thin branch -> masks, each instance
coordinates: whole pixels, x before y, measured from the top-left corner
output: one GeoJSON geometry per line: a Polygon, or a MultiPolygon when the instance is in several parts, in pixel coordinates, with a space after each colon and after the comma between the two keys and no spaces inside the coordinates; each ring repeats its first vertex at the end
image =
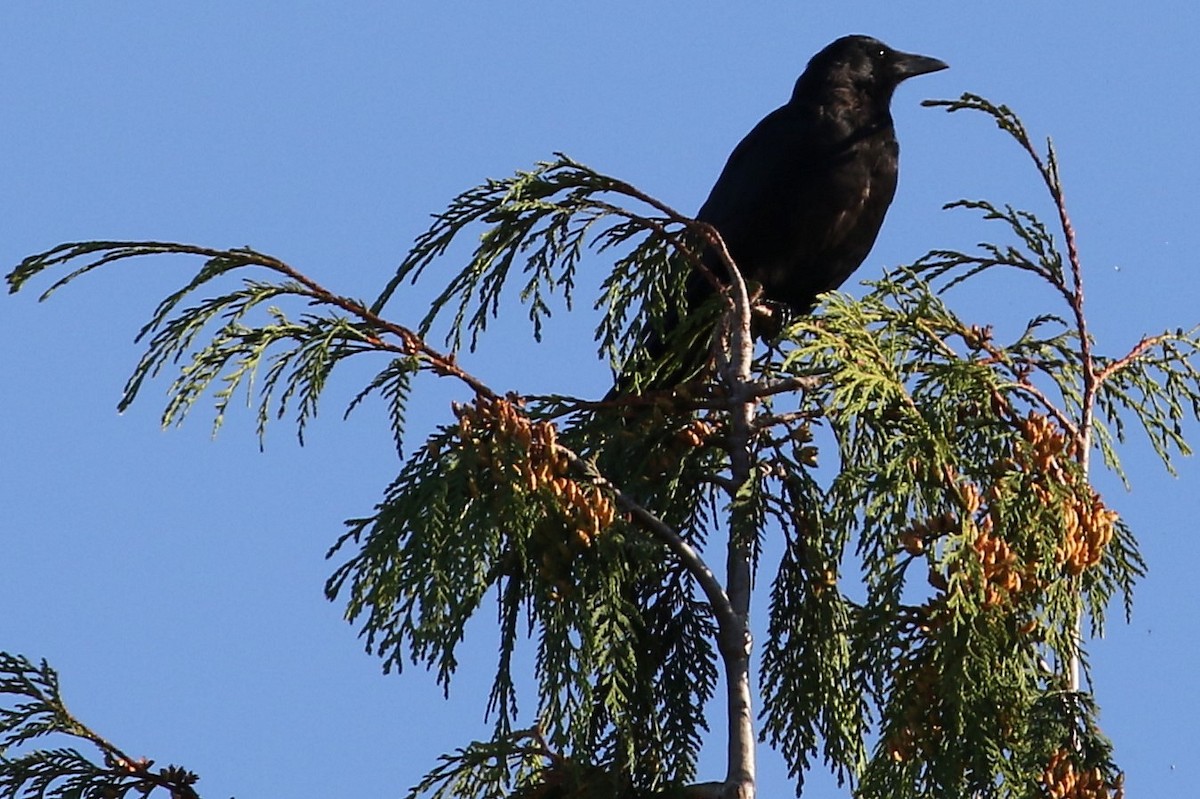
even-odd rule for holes
{"type": "Polygon", "coordinates": [[[797,422],[807,422],[819,417],[819,411],[803,410],[799,410],[781,413],[761,415],[755,418],[751,429],[756,433],[779,425],[790,426],[797,422]]]}
{"type": "Polygon", "coordinates": [[[809,392],[817,389],[827,380],[826,375],[812,375],[794,376],[772,381],[754,381],[747,386],[748,396],[759,399],[783,393],[789,393],[797,391],[809,392]]]}
{"type": "Polygon", "coordinates": [[[480,380],[461,368],[453,355],[445,354],[431,347],[413,331],[383,318],[359,302],[335,294],[282,261],[268,256],[263,256],[262,265],[296,280],[310,290],[316,299],[335,306],[355,316],[379,330],[389,332],[402,340],[404,354],[422,356],[429,362],[434,372],[442,376],[455,377],[467,385],[478,395],[493,399],[499,396],[480,380]]]}
{"type": "Polygon", "coordinates": [[[1170,334],[1161,334],[1153,336],[1145,336],[1124,356],[1110,363],[1096,374],[1096,381],[1098,385],[1135,362],[1140,357],[1149,349],[1170,338],[1170,334]]]}
{"type": "Polygon", "coordinates": [[[1046,413],[1055,420],[1064,431],[1074,440],[1079,440],[1080,435],[1078,427],[1072,419],[1056,405],[1036,386],[1027,382],[1018,382],[1010,385],[1013,390],[1020,392],[1035,400],[1046,413]]]}

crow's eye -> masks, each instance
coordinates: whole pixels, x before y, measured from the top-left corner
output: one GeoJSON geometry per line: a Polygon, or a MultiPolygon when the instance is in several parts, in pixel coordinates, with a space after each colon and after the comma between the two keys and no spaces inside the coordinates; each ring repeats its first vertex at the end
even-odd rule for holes
{"type": "Polygon", "coordinates": [[[887,53],[888,52],[884,49],[879,49],[877,53],[878,57],[882,58],[886,57],[887,53]]]}

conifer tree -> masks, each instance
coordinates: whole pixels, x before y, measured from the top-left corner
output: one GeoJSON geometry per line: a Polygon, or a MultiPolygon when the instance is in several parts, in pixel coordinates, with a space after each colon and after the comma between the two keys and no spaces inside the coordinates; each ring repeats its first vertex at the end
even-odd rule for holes
{"type": "MultiPolygon", "coordinates": [[[[374,394],[383,398],[403,463],[375,509],[350,521],[329,551],[334,568],[325,588],[386,669],[423,666],[449,686],[471,618],[499,609],[498,654],[488,706],[493,735],[443,756],[409,794],[444,799],[652,797],[751,799],[756,795],[755,743],[765,739],[785,759],[800,794],[806,772],[821,763],[859,797],[1109,797],[1121,795],[1121,773],[1097,722],[1084,648],[1116,600],[1127,610],[1143,565],[1131,530],[1091,483],[1097,465],[1121,473],[1117,450],[1130,426],[1140,426],[1165,465],[1189,450],[1181,424],[1200,413],[1197,331],[1165,331],[1106,356],[1088,331],[1083,273],[1052,146],[1041,151],[1010,109],[966,95],[929,106],[986,114],[1021,148],[1048,194],[1054,220],[986,200],[950,203],[992,222],[1004,238],[969,252],[937,250],[874,281],[861,301],[830,293],[815,314],[791,320],[779,339],[757,350],[751,334],[756,301],[715,232],[634,187],[563,156],[459,194],[435,220],[373,303],[339,295],[278,258],[245,248],[226,250],[164,242],[97,241],[65,244],[25,260],[7,278],[13,292],[45,274],[55,279],[42,298],[98,267],[157,254],[194,254],[203,264],[191,281],[164,299],[141,331],[146,350],[125,387],[121,408],[133,402],[147,380],[178,366],[162,421],[172,426],[210,397],[217,428],[235,397],[250,396],[262,437],[269,423],[291,415],[302,438],[338,365],[371,356],[382,363],[346,413],[374,394]],[[537,336],[557,303],[570,307],[599,283],[598,350],[640,387],[679,365],[649,361],[639,347],[651,330],[677,340],[711,335],[715,368],[689,384],[596,400],[559,394],[534,396],[487,384],[462,366],[455,354],[474,347],[516,291],[537,336]],[[953,312],[949,289],[996,268],[1017,270],[1045,290],[1046,306],[1009,341],[953,312]],[[722,253],[731,281],[718,303],[676,332],[657,329],[706,247],[722,253]],[[482,229],[478,244],[417,325],[389,320],[389,302],[414,279],[430,280],[451,242],[482,229]],[[416,444],[406,436],[405,416],[429,378],[456,381],[463,393],[439,427],[416,444]],[[729,722],[725,774],[697,774],[697,755],[716,714],[729,722]],[[769,594],[769,617],[752,626],[749,601],[755,588],[769,594]],[[602,282],[587,275],[589,249],[612,260],[602,282]],[[526,646],[535,653],[533,674],[517,673],[514,655],[526,646]],[[450,331],[443,345],[430,342],[439,323],[450,331]]],[[[196,774],[132,757],[68,713],[52,667],[5,653],[0,663],[0,797],[197,796],[196,774]],[[98,755],[55,742],[86,740],[98,755]]]]}

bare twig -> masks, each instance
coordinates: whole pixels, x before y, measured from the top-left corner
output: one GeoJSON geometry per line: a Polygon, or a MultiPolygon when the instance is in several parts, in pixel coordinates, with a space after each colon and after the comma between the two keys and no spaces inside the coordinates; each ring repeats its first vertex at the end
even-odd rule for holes
{"type": "Polygon", "coordinates": [[[1153,336],[1145,336],[1124,356],[1110,363],[1096,374],[1096,381],[1098,385],[1126,368],[1133,363],[1151,348],[1170,338],[1166,333],[1153,336]]]}

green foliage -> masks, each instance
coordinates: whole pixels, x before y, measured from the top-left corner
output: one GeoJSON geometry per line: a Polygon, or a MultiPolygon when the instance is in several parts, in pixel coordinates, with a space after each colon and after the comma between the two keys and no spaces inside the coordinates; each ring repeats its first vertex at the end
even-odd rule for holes
{"type": "Polygon", "coordinates": [[[666,775],[690,775],[700,743],[698,725],[715,680],[710,620],[687,575],[663,561],[663,553],[614,516],[608,496],[572,476],[571,469],[547,444],[557,436],[549,422],[534,423],[509,400],[481,401],[457,409],[459,424],[440,429],[409,458],[374,516],[353,520],[331,555],[353,543],[358,551],[339,567],[326,585],[331,599],[348,594],[347,618],[362,623],[368,649],[383,657],[385,669],[401,668],[406,660],[435,669],[446,688],[458,664],[456,650],[472,617],[491,591],[495,594],[500,625],[500,655],[490,703],[499,736],[510,734],[518,705],[511,659],[518,639],[535,633],[538,712],[550,743],[590,762],[621,762],[649,785],[666,775]]]}
{"type": "Polygon", "coordinates": [[[457,196],[418,241],[371,308],[380,313],[403,282],[418,279],[450,246],[457,237],[477,222],[488,225],[466,265],[451,278],[417,329],[422,337],[429,335],[438,316],[449,311],[452,320],[444,341],[453,351],[461,348],[466,338],[472,350],[491,319],[499,313],[501,297],[518,261],[524,261],[519,298],[527,306],[535,338],[540,340],[542,324],[551,313],[550,296],[559,291],[568,310],[573,305],[580,260],[588,248],[600,253],[615,253],[611,274],[604,280],[595,307],[603,311],[595,333],[601,352],[615,363],[626,362],[649,326],[663,333],[660,314],[638,319],[636,311],[679,306],[687,274],[698,262],[699,225],[626,183],[601,174],[560,154],[555,159],[503,180],[490,180],[457,196]]]}
{"type": "Polygon", "coordinates": [[[441,756],[439,765],[428,773],[411,791],[411,795],[427,795],[432,799],[446,799],[459,796],[499,796],[511,793],[516,786],[526,782],[542,768],[550,753],[543,745],[539,745],[533,731],[520,731],[519,733],[500,735],[494,741],[481,742],[477,741],[448,755],[441,756]]]}
{"type": "MultiPolygon", "coordinates": [[[[761,669],[763,692],[763,735],[782,753],[799,790],[817,749],[842,779],[856,775],[865,761],[869,693],[861,682],[861,662],[852,650],[858,608],[836,588],[845,543],[819,532],[824,529],[819,511],[782,517],[787,544],[771,589],[767,634],[761,669]]],[[[819,509],[819,489],[804,477],[792,477],[782,486],[793,509],[819,509]]]]}
{"type": "Polygon", "coordinates": [[[0,708],[0,796],[27,799],[122,799],[130,795],[147,796],[159,788],[176,799],[195,799],[196,795],[191,786],[197,781],[197,776],[175,765],[152,771],[153,761],[133,760],[78,721],[68,711],[61,697],[57,673],[44,662],[38,665],[22,657],[0,652],[0,696],[6,700],[0,708]],[[82,740],[100,752],[100,763],[72,747],[28,748],[35,741],[46,737],[82,740]]]}
{"type": "Polygon", "coordinates": [[[57,673],[43,661],[38,667],[23,657],[0,653],[0,692],[6,695],[25,698],[29,701],[10,707],[0,708],[0,730],[4,734],[0,741],[0,752],[5,752],[11,747],[19,746],[34,738],[56,732],[72,733],[76,730],[61,701],[57,673]]]}
{"type": "MultiPolygon", "coordinates": [[[[485,603],[497,607],[497,664],[488,706],[495,736],[447,756],[410,793],[442,799],[643,796],[681,790],[693,780],[720,669],[734,697],[746,684],[749,590],[766,577],[771,591],[760,665],[761,735],[781,752],[798,786],[818,758],[863,797],[1033,797],[1081,784],[1095,796],[1109,795],[1120,779],[1087,689],[1083,625],[1098,633],[1118,595],[1128,612],[1133,585],[1144,570],[1131,530],[1091,487],[1091,452],[1120,474],[1117,448],[1131,424],[1141,428],[1166,465],[1189,451],[1182,424],[1200,413],[1197,330],[1147,337],[1122,356],[1097,355],[1083,306],[1083,277],[1052,148],[1040,153],[1012,111],[968,94],[933,106],[984,113],[1020,145],[1048,191],[1057,226],[1031,212],[980,200],[950,203],[999,225],[1004,240],[967,252],[939,249],[875,282],[861,302],[830,294],[817,314],[793,320],[743,380],[734,365],[683,385],[636,394],[681,365],[648,362],[647,337],[664,335],[676,354],[750,330],[737,302],[720,302],[671,331],[664,329],[714,232],[625,183],[563,157],[462,193],[439,215],[371,306],[330,292],[283,262],[248,249],[217,250],[157,242],[72,243],[28,259],[8,277],[14,291],[45,270],[82,261],[46,293],[99,266],[146,254],[193,254],[205,260],[196,277],[162,302],[141,333],[148,348],[127,385],[122,408],[165,368],[179,366],[163,421],[178,424],[202,396],[213,397],[217,427],[238,390],[256,411],[260,438],[269,420],[293,413],[302,437],[335,367],[351,355],[377,353],[387,362],[351,402],[347,414],[374,393],[383,397],[398,448],[418,372],[459,380],[469,399],[408,455],[374,511],[352,521],[328,554],[340,560],[326,586],[386,669],[431,668],[446,691],[459,666],[459,647],[485,603]],[[602,354],[631,377],[627,392],[603,402],[499,394],[425,341],[442,318],[451,351],[478,343],[513,283],[538,337],[557,294],[572,308],[589,249],[615,261],[599,284],[597,339],[602,354]],[[1047,287],[1054,302],[1007,342],[952,311],[945,293],[998,268],[1013,269],[1047,287]],[[482,226],[480,241],[413,330],[379,316],[404,283],[427,274],[456,239],[482,226]],[[533,652],[533,710],[528,712],[514,663],[526,644],[533,652]],[[268,273],[219,290],[216,285],[244,268],[268,273]],[[310,310],[289,314],[270,303],[298,301],[310,310]],[[213,295],[183,307],[201,289],[213,295]]],[[[0,717],[0,731],[19,745],[50,731],[73,734],[51,673],[8,659],[16,694],[41,697],[0,717]]],[[[4,762],[2,797],[53,782],[85,787],[99,779],[72,750],[55,749],[4,762]]],[[[750,751],[746,728],[731,729],[731,781],[738,751],[750,751]]]]}
{"type": "MultiPolygon", "coordinates": [[[[1022,375],[1059,368],[1067,333],[1046,341],[1036,333],[1048,320],[1035,320],[1011,346],[995,342],[990,331],[962,323],[914,271],[901,270],[879,282],[860,303],[833,295],[820,316],[797,321],[785,367],[828,375],[804,396],[803,412],[828,424],[837,445],[839,468],[824,492],[797,479],[786,509],[792,516],[787,547],[773,586],[771,615],[762,667],[765,732],[800,776],[817,750],[842,775],[860,774],[871,700],[882,720],[878,745],[860,787],[863,796],[992,794],[997,775],[1008,775],[1010,795],[1022,795],[1024,780],[1008,766],[1029,730],[1012,720],[1026,720],[1049,692],[1062,692],[1064,676],[1044,664],[1069,662],[1076,656],[1080,593],[1097,626],[1114,591],[1128,596],[1143,566],[1125,526],[1114,524],[1101,561],[1076,579],[1064,575],[1063,547],[1068,515],[1094,502],[1079,463],[1070,457],[1066,435],[1057,436],[1050,451],[1037,450],[1029,437],[1047,429],[1062,412],[1044,404],[1045,395],[1026,386],[1022,375]],[[865,576],[866,600],[858,604],[837,590],[848,542],[862,558],[849,571],[865,576]],[[985,558],[999,548],[1004,555],[992,563],[985,558]]],[[[798,463],[774,461],[772,469],[793,475],[803,471],[798,463]]]]}
{"type": "Polygon", "coordinates": [[[1145,338],[1124,358],[1097,358],[1097,366],[1104,378],[1097,395],[1099,443],[1107,464],[1120,470],[1113,440],[1124,443],[1127,421],[1131,417],[1142,427],[1154,449],[1170,473],[1174,475],[1173,456],[1190,455],[1193,451],[1184,437],[1183,424],[1188,418],[1200,416],[1200,369],[1196,367],[1200,337],[1200,329],[1194,328],[1186,333],[1182,329],[1145,338]]]}
{"type": "MultiPolygon", "coordinates": [[[[284,417],[293,407],[301,443],[307,424],[317,412],[319,399],[333,366],[352,355],[384,348],[378,337],[387,334],[412,335],[367,313],[362,303],[326,291],[279,260],[249,249],[217,250],[176,243],[104,241],[65,244],[26,259],[6,278],[13,293],[45,270],[81,260],[85,263],[58,280],[39,297],[43,300],[74,279],[100,266],[128,259],[161,254],[194,255],[206,259],[194,278],[162,301],[137,336],[147,342],[146,350],[127,382],[118,408],[123,411],[135,400],[147,379],[157,377],[165,367],[182,365],[168,392],[169,399],[161,420],[164,427],[181,423],[199,399],[211,393],[214,403],[213,434],[221,427],[227,408],[239,390],[244,391],[247,404],[256,407],[257,429],[261,444],[269,420],[284,417]],[[243,278],[241,286],[178,311],[183,300],[237,270],[262,269],[282,279],[272,282],[243,278]],[[287,297],[328,308],[326,315],[304,313],[295,321],[270,303],[287,297]],[[265,322],[245,324],[251,312],[265,310],[265,322]],[[339,314],[340,310],[360,317],[352,321],[339,314]]],[[[389,402],[389,415],[398,447],[403,437],[405,403],[413,375],[420,367],[416,354],[394,347],[401,354],[376,376],[351,404],[351,409],[372,392],[381,392],[389,402]]]]}

